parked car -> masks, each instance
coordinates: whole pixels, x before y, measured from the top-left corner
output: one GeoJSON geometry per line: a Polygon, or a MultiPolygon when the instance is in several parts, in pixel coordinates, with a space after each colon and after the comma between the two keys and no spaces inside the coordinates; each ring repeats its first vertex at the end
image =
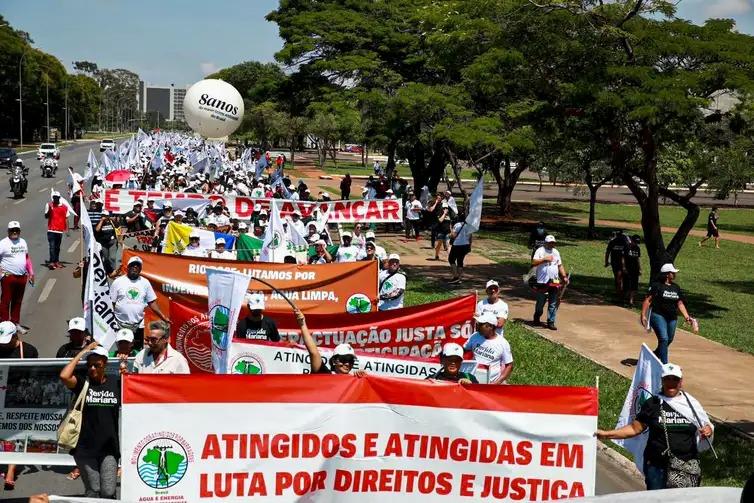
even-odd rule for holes
{"type": "Polygon", "coordinates": [[[17,154],[15,149],[11,148],[0,148],[0,168],[4,168],[9,169],[13,166],[17,158],[17,154]]]}
{"type": "Polygon", "coordinates": [[[115,150],[116,145],[114,140],[112,139],[103,139],[100,143],[100,152],[103,152],[107,150],[115,150]]]}
{"type": "Polygon", "coordinates": [[[37,159],[40,160],[44,159],[46,157],[51,156],[55,159],[58,160],[60,156],[60,152],[55,143],[43,143],[38,147],[37,159]]]}

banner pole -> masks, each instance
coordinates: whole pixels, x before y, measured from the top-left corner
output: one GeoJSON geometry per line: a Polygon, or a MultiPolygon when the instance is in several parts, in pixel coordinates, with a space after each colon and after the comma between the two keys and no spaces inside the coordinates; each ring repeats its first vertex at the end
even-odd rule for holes
{"type": "MultiPolygon", "coordinates": [[[[252,281],[257,281],[269,287],[274,291],[280,295],[291,307],[295,311],[298,309],[296,305],[281,291],[277,288],[271,284],[263,280],[256,278],[251,278],[252,281]]],[[[247,292],[251,292],[253,291],[247,288],[247,292]]]]}

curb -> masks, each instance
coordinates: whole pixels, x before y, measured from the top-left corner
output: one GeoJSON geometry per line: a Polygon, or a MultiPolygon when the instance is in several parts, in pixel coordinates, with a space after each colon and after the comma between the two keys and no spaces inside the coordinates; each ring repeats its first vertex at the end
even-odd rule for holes
{"type": "Polygon", "coordinates": [[[597,451],[605,455],[611,459],[611,461],[618,465],[628,476],[644,483],[644,476],[636,467],[635,463],[620,453],[611,448],[603,442],[597,439],[597,451]]]}

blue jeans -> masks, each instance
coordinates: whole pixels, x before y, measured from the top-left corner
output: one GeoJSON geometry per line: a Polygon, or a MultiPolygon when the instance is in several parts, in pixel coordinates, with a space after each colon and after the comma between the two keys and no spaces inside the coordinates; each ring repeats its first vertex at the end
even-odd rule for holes
{"type": "Polygon", "coordinates": [[[47,235],[49,247],[49,262],[54,263],[59,262],[60,249],[62,240],[62,233],[48,231],[47,235]]]}
{"type": "Polygon", "coordinates": [[[645,459],[643,469],[644,467],[645,482],[647,490],[654,490],[665,489],[666,485],[666,468],[655,466],[651,464],[645,459]]]}
{"type": "Polygon", "coordinates": [[[537,285],[536,301],[535,308],[534,317],[537,321],[541,318],[545,302],[547,301],[548,309],[547,322],[554,324],[555,322],[558,305],[558,288],[548,287],[545,285],[537,285]]]}
{"type": "Polygon", "coordinates": [[[654,353],[662,362],[664,364],[668,363],[668,353],[669,345],[673,342],[677,322],[677,318],[668,319],[658,313],[652,312],[650,318],[650,326],[654,331],[658,341],[658,345],[654,353]]]}

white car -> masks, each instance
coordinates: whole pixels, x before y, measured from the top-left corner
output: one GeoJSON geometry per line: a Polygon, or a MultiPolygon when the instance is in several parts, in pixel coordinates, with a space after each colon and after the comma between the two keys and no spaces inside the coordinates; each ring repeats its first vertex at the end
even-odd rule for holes
{"type": "Polygon", "coordinates": [[[111,139],[102,139],[100,143],[100,152],[102,152],[108,150],[114,150],[116,146],[115,141],[111,139]]]}
{"type": "Polygon", "coordinates": [[[60,152],[55,143],[41,143],[38,149],[37,159],[40,160],[46,157],[52,157],[57,160],[60,156],[60,152]]]}

